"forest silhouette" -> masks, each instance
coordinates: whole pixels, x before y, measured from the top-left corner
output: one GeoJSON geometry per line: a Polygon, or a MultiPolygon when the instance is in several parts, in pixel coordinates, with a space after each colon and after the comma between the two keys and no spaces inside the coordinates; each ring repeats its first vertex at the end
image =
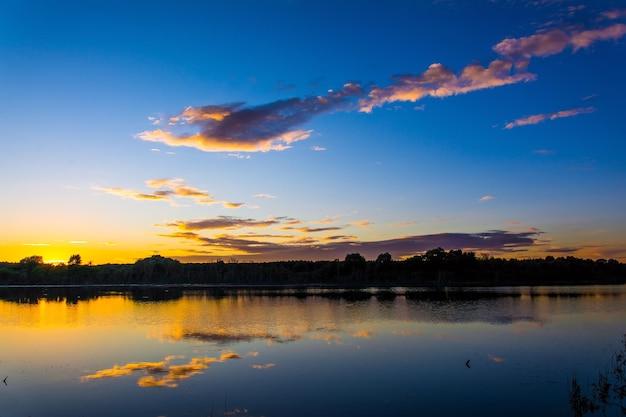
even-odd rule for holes
{"type": "Polygon", "coordinates": [[[72,255],[66,264],[53,265],[44,263],[41,256],[29,256],[16,263],[0,262],[0,285],[142,285],[161,284],[176,285],[247,286],[267,285],[290,286],[309,286],[322,285],[356,287],[379,286],[385,287],[418,285],[422,286],[477,285],[501,286],[510,285],[553,285],[626,283],[626,265],[613,259],[582,259],[570,256],[557,258],[550,256],[537,259],[505,259],[456,250],[447,251],[440,247],[406,259],[394,261],[389,253],[382,253],[374,260],[367,260],[358,253],[347,254],[344,260],[314,261],[239,262],[235,259],[203,263],[182,263],[177,260],[157,255],[141,259],[132,264],[122,264],[84,265],[79,254],[72,255]]]}

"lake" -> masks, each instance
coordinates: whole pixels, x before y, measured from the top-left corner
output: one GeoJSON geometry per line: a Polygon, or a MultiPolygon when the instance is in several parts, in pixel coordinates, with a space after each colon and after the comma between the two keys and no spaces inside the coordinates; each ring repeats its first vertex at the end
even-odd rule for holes
{"type": "Polygon", "coordinates": [[[359,291],[319,289],[279,291],[156,287],[109,289],[56,288],[0,289],[0,381],[0,417],[19,416],[264,416],[268,417],[305,416],[572,416],[568,397],[572,378],[585,383],[594,379],[607,365],[626,333],[626,286],[622,286],[451,288],[440,291],[418,288],[370,289],[359,291]]]}

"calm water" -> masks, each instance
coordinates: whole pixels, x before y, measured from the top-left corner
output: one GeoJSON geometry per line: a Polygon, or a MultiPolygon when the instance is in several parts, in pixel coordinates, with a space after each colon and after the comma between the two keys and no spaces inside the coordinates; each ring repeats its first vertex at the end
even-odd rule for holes
{"type": "Polygon", "coordinates": [[[568,389],[572,376],[584,381],[593,379],[605,366],[626,332],[626,286],[605,286],[601,287],[532,287],[453,291],[436,295],[424,290],[395,289],[395,293],[331,294],[318,290],[303,294],[287,293],[277,295],[236,292],[215,296],[208,292],[157,289],[99,294],[40,290],[40,295],[4,292],[0,304],[0,380],[7,376],[6,385],[0,381],[0,416],[218,416],[222,415],[278,417],[293,416],[570,416],[568,389]]]}

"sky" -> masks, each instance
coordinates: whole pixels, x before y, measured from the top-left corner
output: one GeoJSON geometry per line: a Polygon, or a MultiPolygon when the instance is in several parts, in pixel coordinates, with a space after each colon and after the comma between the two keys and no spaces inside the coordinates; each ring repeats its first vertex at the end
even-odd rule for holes
{"type": "Polygon", "coordinates": [[[385,251],[398,261],[438,247],[518,259],[568,256],[626,260],[626,1],[513,0],[329,1],[324,0],[212,1],[81,1],[5,0],[0,3],[0,261],[14,262],[38,254],[47,262],[66,262],[73,253],[94,264],[128,263],[157,254],[187,262],[239,262],[343,259],[351,252],[372,260],[385,251]]]}

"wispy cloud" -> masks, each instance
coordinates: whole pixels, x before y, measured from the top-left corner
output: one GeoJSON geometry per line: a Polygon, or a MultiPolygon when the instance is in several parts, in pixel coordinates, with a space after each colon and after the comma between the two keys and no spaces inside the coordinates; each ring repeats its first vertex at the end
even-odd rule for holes
{"type": "Polygon", "coordinates": [[[533,115],[518,119],[505,125],[505,129],[510,129],[521,126],[528,125],[532,125],[540,123],[546,120],[553,120],[557,119],[562,118],[572,117],[580,114],[591,113],[595,111],[595,107],[587,107],[583,108],[577,108],[548,113],[538,114],[533,115]]]}
{"type": "Polygon", "coordinates": [[[225,202],[221,202],[221,203],[224,207],[229,208],[236,209],[241,207],[246,204],[245,203],[241,203],[225,202]]]}
{"type": "Polygon", "coordinates": [[[351,225],[363,228],[367,228],[367,227],[372,225],[372,223],[370,221],[366,220],[359,220],[361,221],[357,221],[349,222],[348,225],[351,225]]]}
{"type": "Polygon", "coordinates": [[[554,155],[556,152],[552,150],[540,149],[541,150],[535,150],[531,152],[535,154],[546,155],[554,155]]]}
{"type": "Polygon", "coordinates": [[[242,159],[249,159],[251,158],[250,155],[244,155],[240,153],[229,153],[228,156],[233,158],[242,159]]]}
{"type": "Polygon", "coordinates": [[[264,193],[260,193],[252,196],[254,198],[274,199],[277,197],[275,196],[270,194],[264,193]]]}
{"type": "Polygon", "coordinates": [[[342,230],[344,228],[336,226],[330,227],[297,227],[285,226],[287,227],[282,227],[281,230],[295,230],[304,233],[314,233],[330,231],[342,230]]]}
{"type": "Polygon", "coordinates": [[[419,222],[415,221],[409,221],[405,222],[401,222],[399,223],[390,224],[390,226],[399,227],[404,227],[416,225],[419,222]]]}
{"type": "Polygon", "coordinates": [[[177,239],[201,251],[196,257],[203,253],[206,260],[229,253],[233,253],[251,260],[263,261],[284,259],[325,260],[344,257],[347,253],[358,252],[368,259],[374,259],[381,253],[388,252],[396,259],[415,255],[436,247],[496,253],[507,253],[528,250],[540,244],[536,241],[542,232],[536,229],[513,232],[499,230],[476,233],[444,233],[428,235],[416,235],[386,240],[363,241],[354,236],[346,235],[334,235],[325,233],[341,229],[340,227],[287,227],[282,223],[287,218],[274,218],[265,220],[244,219],[224,216],[214,218],[189,221],[178,220],[161,226],[175,229],[173,232],[158,234],[163,237],[177,239]],[[252,234],[236,235],[223,233],[228,230],[249,228],[272,228],[306,234],[305,236],[282,234],[252,234]]]}
{"type": "Polygon", "coordinates": [[[94,186],[93,189],[106,192],[108,194],[114,195],[125,199],[144,200],[159,200],[170,201],[169,195],[146,194],[136,190],[128,189],[117,187],[94,186]]]}
{"type": "Polygon", "coordinates": [[[339,216],[334,216],[332,217],[326,217],[322,219],[318,220],[315,220],[311,221],[311,223],[316,224],[331,224],[336,222],[339,216]]]}
{"type": "Polygon", "coordinates": [[[520,63],[525,66],[531,57],[545,57],[557,54],[569,47],[576,51],[582,48],[586,48],[597,41],[616,40],[620,38],[626,34],[626,25],[619,23],[601,29],[585,30],[576,30],[568,32],[560,29],[553,29],[545,31],[541,31],[527,37],[517,38],[508,38],[502,41],[493,47],[493,50],[508,59],[515,61],[521,61],[520,63]]]}
{"type": "Polygon", "coordinates": [[[496,198],[495,196],[489,195],[485,195],[479,199],[479,203],[485,202],[496,198]]]}
{"type": "Polygon", "coordinates": [[[607,11],[601,13],[601,17],[606,19],[613,20],[621,18],[626,17],[626,9],[617,9],[613,10],[607,11]]]}
{"type": "Polygon", "coordinates": [[[427,97],[434,97],[441,98],[468,93],[474,91],[534,80],[536,76],[529,73],[512,74],[513,63],[505,60],[499,59],[493,61],[486,67],[476,64],[471,64],[465,67],[458,75],[451,69],[439,63],[431,64],[427,70],[420,74],[407,74],[394,76],[392,84],[384,88],[376,86],[371,89],[367,98],[360,101],[360,111],[368,113],[375,108],[387,103],[402,101],[407,102],[415,102],[427,97]]]}
{"type": "MultiPolygon", "coordinates": [[[[373,85],[366,89],[355,82],[348,82],[339,90],[329,90],[326,95],[290,98],[254,106],[242,102],[185,108],[180,114],[164,119],[150,118],[151,122],[159,127],[154,130],[148,130],[135,135],[141,140],[162,143],[175,147],[180,146],[192,147],[207,152],[226,152],[235,157],[248,158],[241,153],[279,151],[290,148],[293,143],[309,138],[312,132],[302,127],[317,115],[334,111],[351,111],[356,109],[366,113],[372,112],[374,108],[396,102],[416,102],[428,97],[442,98],[524,82],[534,81],[538,76],[527,71],[531,57],[545,57],[561,53],[568,48],[575,52],[600,41],[617,40],[626,34],[626,24],[615,23],[608,26],[590,29],[578,27],[570,30],[553,28],[540,30],[529,36],[516,38],[506,38],[491,48],[500,56],[485,65],[472,62],[457,72],[441,63],[433,63],[422,73],[407,73],[393,76],[388,86],[373,85]]],[[[625,10],[613,10],[602,13],[598,21],[623,17],[625,10]]],[[[284,90],[289,90],[293,87],[280,82],[276,86],[284,90]]],[[[326,149],[313,145],[312,150],[321,151],[326,149]]]]}
{"type": "Polygon", "coordinates": [[[587,96],[586,96],[581,99],[581,101],[586,101],[594,99],[600,95],[598,94],[591,94],[587,96]]]}
{"type": "Polygon", "coordinates": [[[317,146],[313,146],[312,145],[311,150],[316,151],[325,151],[326,149],[325,147],[317,146]]]}
{"type": "Polygon", "coordinates": [[[127,199],[157,201],[166,201],[174,205],[174,198],[186,198],[193,199],[196,204],[212,205],[213,204],[221,204],[227,208],[240,208],[245,203],[236,203],[223,201],[214,199],[208,192],[188,185],[184,179],[180,178],[172,179],[153,179],[145,181],[146,186],[154,190],[150,193],[143,192],[136,190],[116,187],[95,186],[91,188],[127,199]]]}
{"type": "Polygon", "coordinates": [[[432,64],[427,70],[420,74],[408,74],[395,76],[391,85],[383,88],[376,86],[371,89],[367,98],[361,100],[361,112],[371,112],[373,108],[387,103],[400,101],[415,102],[427,97],[436,97],[441,98],[491,88],[535,80],[537,76],[526,71],[531,57],[545,57],[560,53],[569,46],[575,51],[585,48],[598,41],[617,40],[626,34],[626,24],[615,24],[601,29],[579,30],[568,32],[558,29],[538,32],[528,37],[506,39],[494,46],[493,50],[501,56],[484,67],[478,64],[469,64],[459,74],[439,63],[432,64]]]}
{"type": "Polygon", "coordinates": [[[254,369],[256,369],[263,370],[271,368],[277,365],[273,363],[267,363],[265,364],[254,364],[250,366],[254,369]]]}
{"type": "Polygon", "coordinates": [[[180,220],[166,225],[168,226],[172,226],[182,230],[190,231],[193,230],[232,230],[249,227],[258,228],[263,228],[275,225],[280,224],[280,220],[276,219],[264,220],[245,219],[228,216],[217,216],[219,217],[186,221],[180,220]]]}

